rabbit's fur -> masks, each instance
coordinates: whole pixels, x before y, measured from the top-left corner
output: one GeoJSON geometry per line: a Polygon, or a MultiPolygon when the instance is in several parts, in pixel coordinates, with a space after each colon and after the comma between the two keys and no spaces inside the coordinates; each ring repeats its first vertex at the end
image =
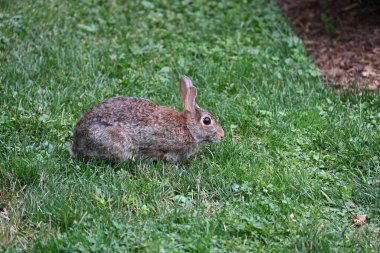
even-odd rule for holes
{"type": "Polygon", "coordinates": [[[78,155],[90,158],[95,158],[113,161],[119,161],[131,159],[135,157],[145,156],[157,159],[163,159],[174,163],[187,158],[199,150],[201,142],[205,141],[218,142],[224,135],[224,131],[210,112],[201,108],[195,103],[196,95],[196,89],[188,77],[183,76],[180,82],[179,95],[184,105],[184,112],[179,112],[167,107],[157,105],[147,99],[121,96],[108,99],[94,106],[83,115],[75,127],[72,146],[69,152],[74,156],[78,155]]]}

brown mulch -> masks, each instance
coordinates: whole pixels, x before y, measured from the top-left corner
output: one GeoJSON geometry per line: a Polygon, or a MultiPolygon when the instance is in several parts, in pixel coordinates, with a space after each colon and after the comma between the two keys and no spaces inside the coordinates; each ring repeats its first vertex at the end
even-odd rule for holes
{"type": "Polygon", "coordinates": [[[357,83],[360,89],[366,87],[370,90],[376,90],[380,85],[380,4],[377,4],[375,0],[341,0],[337,1],[331,0],[279,0],[280,7],[297,34],[303,39],[308,52],[314,60],[315,64],[320,68],[322,72],[323,80],[329,85],[333,85],[339,90],[345,89],[357,83]],[[323,18],[326,22],[321,22],[323,18]],[[322,15],[326,15],[324,19],[322,15]]]}

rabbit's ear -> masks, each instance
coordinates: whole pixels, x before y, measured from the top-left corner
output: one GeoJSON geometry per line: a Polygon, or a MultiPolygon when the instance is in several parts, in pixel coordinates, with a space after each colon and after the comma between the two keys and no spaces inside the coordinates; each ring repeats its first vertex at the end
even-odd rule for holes
{"type": "Polygon", "coordinates": [[[185,108],[185,110],[191,112],[195,112],[195,108],[196,104],[195,99],[196,101],[196,88],[193,86],[189,88],[186,95],[185,108]]]}
{"type": "Polygon", "coordinates": [[[187,76],[183,76],[180,81],[179,94],[180,98],[182,101],[185,107],[185,111],[186,110],[190,112],[194,112],[195,110],[196,102],[195,104],[196,94],[196,89],[193,85],[191,80],[187,76]]]}

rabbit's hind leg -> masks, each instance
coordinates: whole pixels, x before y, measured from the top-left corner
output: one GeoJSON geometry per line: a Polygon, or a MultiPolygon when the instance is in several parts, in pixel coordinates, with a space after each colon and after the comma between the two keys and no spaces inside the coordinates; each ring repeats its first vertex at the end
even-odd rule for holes
{"type": "Polygon", "coordinates": [[[175,163],[179,162],[179,161],[184,159],[186,156],[182,154],[171,152],[170,154],[169,152],[165,154],[163,158],[167,161],[171,163],[175,163]]]}
{"type": "Polygon", "coordinates": [[[131,138],[126,135],[119,127],[109,127],[95,131],[94,130],[92,137],[93,142],[92,153],[90,156],[113,161],[120,161],[132,159],[134,154],[133,147],[131,140],[131,138]]]}

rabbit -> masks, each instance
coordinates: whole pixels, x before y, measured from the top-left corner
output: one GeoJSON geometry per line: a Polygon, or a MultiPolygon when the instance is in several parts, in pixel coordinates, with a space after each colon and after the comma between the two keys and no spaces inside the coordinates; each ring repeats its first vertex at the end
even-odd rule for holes
{"type": "Polygon", "coordinates": [[[72,145],[70,149],[71,155],[106,160],[114,162],[129,160],[138,157],[148,157],[157,160],[163,160],[173,163],[186,159],[199,151],[202,142],[206,141],[217,143],[224,137],[224,130],[211,113],[205,109],[199,107],[196,103],[196,90],[189,77],[184,76],[180,79],[179,96],[184,105],[184,110],[180,112],[164,106],[160,106],[144,98],[120,96],[107,99],[90,108],[80,119],[76,125],[74,131],[72,145]]]}

